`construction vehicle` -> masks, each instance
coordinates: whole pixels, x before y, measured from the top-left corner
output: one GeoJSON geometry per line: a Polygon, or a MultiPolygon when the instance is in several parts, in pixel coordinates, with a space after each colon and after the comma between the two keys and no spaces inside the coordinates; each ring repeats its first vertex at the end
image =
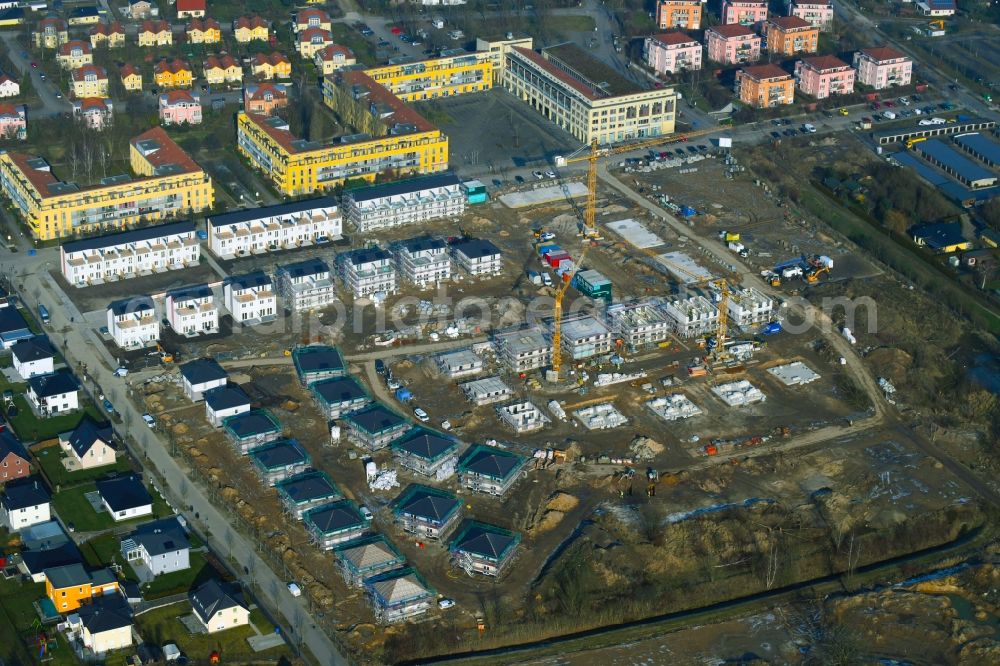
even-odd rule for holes
{"type": "Polygon", "coordinates": [[[162,363],[169,364],[174,362],[174,357],[172,353],[167,351],[163,348],[161,344],[157,343],[156,350],[162,363]]]}
{"type": "Polygon", "coordinates": [[[933,20],[928,23],[928,27],[932,29],[945,30],[945,22],[939,19],[937,20],[933,20]]]}
{"type": "Polygon", "coordinates": [[[807,283],[814,284],[818,282],[820,277],[824,274],[828,274],[830,269],[826,266],[822,266],[817,268],[811,269],[805,273],[804,278],[807,283]]]}
{"type": "Polygon", "coordinates": [[[927,137],[912,137],[906,140],[906,149],[912,149],[915,144],[922,142],[927,140],[927,137]]]}

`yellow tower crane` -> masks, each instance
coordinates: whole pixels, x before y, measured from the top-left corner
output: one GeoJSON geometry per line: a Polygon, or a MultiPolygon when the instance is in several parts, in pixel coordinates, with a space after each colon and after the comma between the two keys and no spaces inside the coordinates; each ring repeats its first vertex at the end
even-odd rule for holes
{"type": "Polygon", "coordinates": [[[573,277],[582,267],[582,263],[591,247],[587,243],[582,251],[572,272],[563,274],[563,281],[559,286],[554,297],[553,342],[553,352],[551,369],[555,374],[558,382],[561,365],[561,339],[562,305],[563,299],[571,283],[573,277]]]}

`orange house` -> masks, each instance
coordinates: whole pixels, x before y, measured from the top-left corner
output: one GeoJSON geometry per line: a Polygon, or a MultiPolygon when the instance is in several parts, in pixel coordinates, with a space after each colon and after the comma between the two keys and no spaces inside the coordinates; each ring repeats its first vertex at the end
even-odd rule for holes
{"type": "Polygon", "coordinates": [[[737,72],[736,79],[736,91],[741,101],[756,108],[770,108],[783,105],[792,104],[794,99],[794,80],[792,76],[773,63],[746,67],[737,72]]]}
{"type": "Polygon", "coordinates": [[[768,49],[771,53],[789,55],[797,53],[816,53],[818,48],[819,28],[798,16],[773,16],[767,19],[766,35],[768,49]]]}
{"type": "Polygon", "coordinates": [[[656,21],[658,29],[665,30],[676,28],[694,30],[699,30],[702,14],[702,0],[658,0],[657,5],[656,21]]]}
{"type": "Polygon", "coordinates": [[[80,563],[47,569],[44,571],[46,590],[46,594],[60,613],[67,613],[77,609],[82,605],[88,604],[95,598],[118,591],[120,585],[111,569],[104,568],[89,572],[80,563]]]}

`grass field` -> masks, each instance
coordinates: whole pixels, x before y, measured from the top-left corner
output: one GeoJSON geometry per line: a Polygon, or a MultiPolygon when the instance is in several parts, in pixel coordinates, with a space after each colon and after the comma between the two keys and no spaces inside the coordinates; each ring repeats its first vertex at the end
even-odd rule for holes
{"type": "Polygon", "coordinates": [[[593,32],[595,28],[595,22],[592,17],[585,15],[556,15],[546,18],[545,23],[548,28],[554,31],[565,32],[593,32]]]}
{"type": "Polygon", "coordinates": [[[150,490],[153,500],[153,516],[144,516],[129,521],[115,522],[107,512],[96,513],[85,495],[96,490],[96,485],[93,481],[62,490],[52,497],[52,507],[65,523],[72,523],[77,532],[93,532],[107,530],[117,526],[124,526],[140,524],[155,518],[161,518],[174,514],[166,502],[155,490],[150,490]]]}
{"type": "Polygon", "coordinates": [[[84,402],[84,409],[76,411],[63,415],[58,415],[40,419],[33,413],[23,393],[27,386],[23,385],[11,385],[11,389],[17,393],[20,386],[21,394],[15,395],[13,401],[18,411],[17,416],[10,418],[5,407],[4,415],[20,438],[27,443],[46,440],[56,437],[61,433],[74,429],[86,413],[99,421],[106,417],[93,405],[88,402],[84,402]]]}
{"type": "MultiPolygon", "coordinates": [[[[6,664],[26,665],[39,663],[38,628],[32,625],[38,617],[33,607],[33,602],[45,596],[44,584],[26,584],[13,581],[0,580],[0,659],[6,664]]],[[[50,628],[48,634],[56,637],[56,646],[48,654],[49,659],[43,663],[55,666],[70,666],[78,663],[68,644],[61,635],[55,635],[54,629],[50,628]]]]}
{"type": "Polygon", "coordinates": [[[72,486],[89,482],[114,472],[127,472],[131,470],[131,464],[127,456],[121,453],[114,464],[71,472],[67,471],[62,462],[66,456],[58,446],[52,446],[35,452],[36,459],[53,488],[68,488],[72,486]]]}

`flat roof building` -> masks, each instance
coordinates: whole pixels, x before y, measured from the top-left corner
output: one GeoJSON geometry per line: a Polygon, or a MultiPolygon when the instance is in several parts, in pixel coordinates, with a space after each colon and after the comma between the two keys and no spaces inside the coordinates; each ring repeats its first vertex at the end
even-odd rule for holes
{"type": "Polygon", "coordinates": [[[972,133],[968,134],[962,134],[953,136],[952,141],[961,149],[973,156],[981,162],[993,169],[1000,169],[1000,144],[996,143],[980,133],[972,133]]]}
{"type": "Polygon", "coordinates": [[[377,247],[371,248],[360,248],[337,255],[337,260],[343,282],[356,299],[377,294],[390,295],[398,291],[398,278],[395,263],[389,253],[377,247]]]}
{"type": "Polygon", "coordinates": [[[224,259],[261,254],[282,250],[308,247],[342,238],[342,217],[336,200],[332,197],[318,197],[270,206],[242,209],[207,217],[208,248],[217,256],[224,259]]]}
{"type": "Polygon", "coordinates": [[[475,277],[489,277],[503,274],[503,261],[500,249],[488,240],[472,238],[462,238],[450,243],[450,251],[457,264],[468,274],[475,277]]]}
{"type": "Polygon", "coordinates": [[[591,315],[578,315],[563,318],[561,326],[562,345],[567,354],[575,361],[582,360],[611,353],[614,347],[614,339],[610,330],[602,321],[591,315]]]}
{"type": "Polygon", "coordinates": [[[200,245],[197,239],[194,224],[188,221],[157,225],[65,243],[60,246],[60,266],[62,274],[69,284],[78,287],[97,285],[107,282],[181,269],[196,265],[200,262],[200,245]]]}
{"type": "Polygon", "coordinates": [[[358,232],[364,233],[437,219],[458,217],[465,211],[466,197],[461,188],[461,182],[455,174],[447,172],[378,185],[348,190],[344,195],[345,217],[358,232]]]}
{"type": "Polygon", "coordinates": [[[997,184],[997,175],[962,155],[945,143],[937,139],[930,139],[914,145],[914,149],[926,160],[947,173],[966,186],[974,189],[991,187],[997,184]]]}
{"type": "Polygon", "coordinates": [[[606,312],[607,318],[616,338],[622,340],[631,349],[639,349],[657,344],[669,338],[672,329],[671,322],[663,312],[653,304],[648,302],[615,304],[609,307],[606,312]]]}
{"type": "Polygon", "coordinates": [[[438,354],[435,358],[435,363],[439,371],[448,378],[454,379],[472,376],[482,373],[484,369],[484,363],[482,357],[468,349],[462,349],[438,354]]]}
{"type": "Polygon", "coordinates": [[[471,402],[480,406],[508,400],[513,396],[513,390],[498,377],[492,376],[463,383],[459,386],[471,402]]]}
{"type": "Polygon", "coordinates": [[[206,284],[201,284],[168,291],[165,297],[164,307],[166,312],[168,322],[174,331],[186,337],[192,337],[217,333],[219,329],[219,314],[212,289],[206,284]]]}
{"type": "Polygon", "coordinates": [[[494,334],[494,341],[500,357],[513,372],[524,372],[549,366],[552,362],[553,346],[550,335],[538,326],[529,328],[502,332],[494,334]]]}
{"type": "Polygon", "coordinates": [[[439,285],[450,280],[451,276],[451,259],[448,252],[448,246],[443,240],[427,236],[423,236],[402,241],[393,247],[400,275],[404,280],[421,288],[426,288],[439,285]]]}
{"type": "Polygon", "coordinates": [[[679,336],[686,338],[694,337],[713,331],[718,327],[719,313],[716,305],[703,296],[696,295],[685,297],[675,297],[665,301],[662,307],[664,312],[673,325],[674,329],[679,336]]]}
{"type": "Polygon", "coordinates": [[[328,264],[320,258],[313,258],[279,267],[275,274],[278,292],[287,307],[294,312],[300,313],[327,307],[338,301],[334,281],[328,264]]]}

